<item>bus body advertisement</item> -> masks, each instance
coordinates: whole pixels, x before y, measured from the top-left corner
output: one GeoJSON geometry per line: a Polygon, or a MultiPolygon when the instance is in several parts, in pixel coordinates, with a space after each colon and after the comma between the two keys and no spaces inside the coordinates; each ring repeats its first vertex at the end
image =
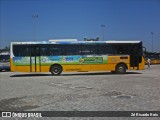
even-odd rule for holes
{"type": "Polygon", "coordinates": [[[144,68],[144,61],[142,47],[142,42],[140,41],[68,41],[64,42],[60,41],[52,42],[54,41],[49,41],[43,42],[45,41],[41,42],[12,42],[10,51],[11,55],[10,54],[11,71],[32,72],[50,72],[54,75],[60,75],[63,70],[64,72],[71,71],[111,71],[113,72],[122,74],[126,72],[126,70],[136,69],[137,70],[143,70],[144,68]]]}
{"type": "MultiPolygon", "coordinates": [[[[107,63],[107,56],[101,55],[103,56],[91,56],[91,55],[89,56],[85,55],[87,56],[82,56],[79,55],[75,56],[42,56],[41,59],[41,64],[42,66],[47,65],[51,65],[52,63],[67,64],[103,64],[107,63]]],[[[23,65],[29,66],[30,64],[30,57],[14,57],[13,60],[13,64],[17,66],[20,65],[20,66],[23,65]]],[[[39,57],[35,58],[38,59],[38,58],[39,57]]],[[[33,58],[32,61],[34,61],[33,58]]]]}

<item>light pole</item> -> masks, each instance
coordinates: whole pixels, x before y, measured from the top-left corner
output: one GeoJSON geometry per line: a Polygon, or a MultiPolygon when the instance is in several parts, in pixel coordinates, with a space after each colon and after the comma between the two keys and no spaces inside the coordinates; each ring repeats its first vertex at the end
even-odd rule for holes
{"type": "Polygon", "coordinates": [[[39,17],[38,16],[37,14],[33,14],[32,17],[34,21],[34,29],[33,27],[34,33],[34,42],[35,40],[35,33],[36,27],[35,29],[36,25],[35,19],[39,17]]]}
{"type": "Polygon", "coordinates": [[[103,40],[104,42],[104,31],[105,25],[102,24],[101,26],[102,30],[102,34],[103,40]]]}
{"type": "Polygon", "coordinates": [[[151,35],[152,45],[152,53],[153,51],[153,37],[154,33],[152,32],[151,31],[151,35]]]}

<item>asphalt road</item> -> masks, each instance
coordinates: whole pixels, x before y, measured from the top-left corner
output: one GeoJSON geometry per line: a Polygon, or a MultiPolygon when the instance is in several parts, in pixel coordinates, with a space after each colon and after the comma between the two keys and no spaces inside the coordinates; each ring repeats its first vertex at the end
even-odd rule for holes
{"type": "MultiPolygon", "coordinates": [[[[0,72],[0,111],[160,111],[160,65],[153,65],[150,69],[146,69],[141,71],[129,71],[124,75],[120,75],[112,74],[109,72],[80,72],[64,73],[60,76],[51,76],[50,73],[32,73],[10,72],[0,72]]],[[[58,118],[61,119],[70,119],[74,120],[85,119],[96,119],[94,118],[58,118]]],[[[107,118],[96,118],[102,120],[107,118]]],[[[142,120],[147,118],[136,118],[142,120]]],[[[118,118],[108,118],[109,120],[118,118]]],[[[159,118],[151,118],[155,120],[159,118]]],[[[129,120],[132,118],[125,118],[129,120]]],[[[47,119],[52,119],[50,118],[44,118],[47,119]]],[[[120,118],[123,120],[124,118],[120,118]]]]}

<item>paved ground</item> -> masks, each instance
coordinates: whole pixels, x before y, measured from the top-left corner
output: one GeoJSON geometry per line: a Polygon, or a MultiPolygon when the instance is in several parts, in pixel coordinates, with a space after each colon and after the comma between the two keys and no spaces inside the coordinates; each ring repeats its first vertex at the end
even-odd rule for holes
{"type": "MultiPolygon", "coordinates": [[[[31,73],[9,72],[0,72],[0,111],[15,111],[20,110],[27,111],[25,110],[38,111],[160,111],[160,65],[152,65],[151,69],[147,69],[142,71],[130,71],[124,75],[114,75],[109,72],[96,72],[64,73],[60,76],[51,76],[50,73],[31,73]]],[[[101,120],[108,119],[118,119],[116,118],[53,118],[56,119],[62,119],[66,120],[70,119],[74,120],[87,119],[97,119],[101,120]]],[[[132,118],[118,118],[123,120],[126,119],[130,120],[132,118]]],[[[141,120],[146,120],[146,118],[135,118],[141,120]]],[[[148,118],[154,120],[159,118],[148,118]]],[[[50,118],[44,118],[47,119],[52,119],[50,118]]]]}

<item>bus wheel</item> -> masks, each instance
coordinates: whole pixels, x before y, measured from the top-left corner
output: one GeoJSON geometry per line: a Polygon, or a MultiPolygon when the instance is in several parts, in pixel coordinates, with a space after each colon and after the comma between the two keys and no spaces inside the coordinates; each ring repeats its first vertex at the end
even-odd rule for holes
{"type": "Polygon", "coordinates": [[[125,74],[126,72],[126,66],[123,64],[119,64],[116,68],[116,73],[119,74],[125,74]]]}
{"type": "Polygon", "coordinates": [[[52,65],[50,69],[51,74],[54,75],[60,75],[62,72],[62,67],[59,65],[52,65]]]}

